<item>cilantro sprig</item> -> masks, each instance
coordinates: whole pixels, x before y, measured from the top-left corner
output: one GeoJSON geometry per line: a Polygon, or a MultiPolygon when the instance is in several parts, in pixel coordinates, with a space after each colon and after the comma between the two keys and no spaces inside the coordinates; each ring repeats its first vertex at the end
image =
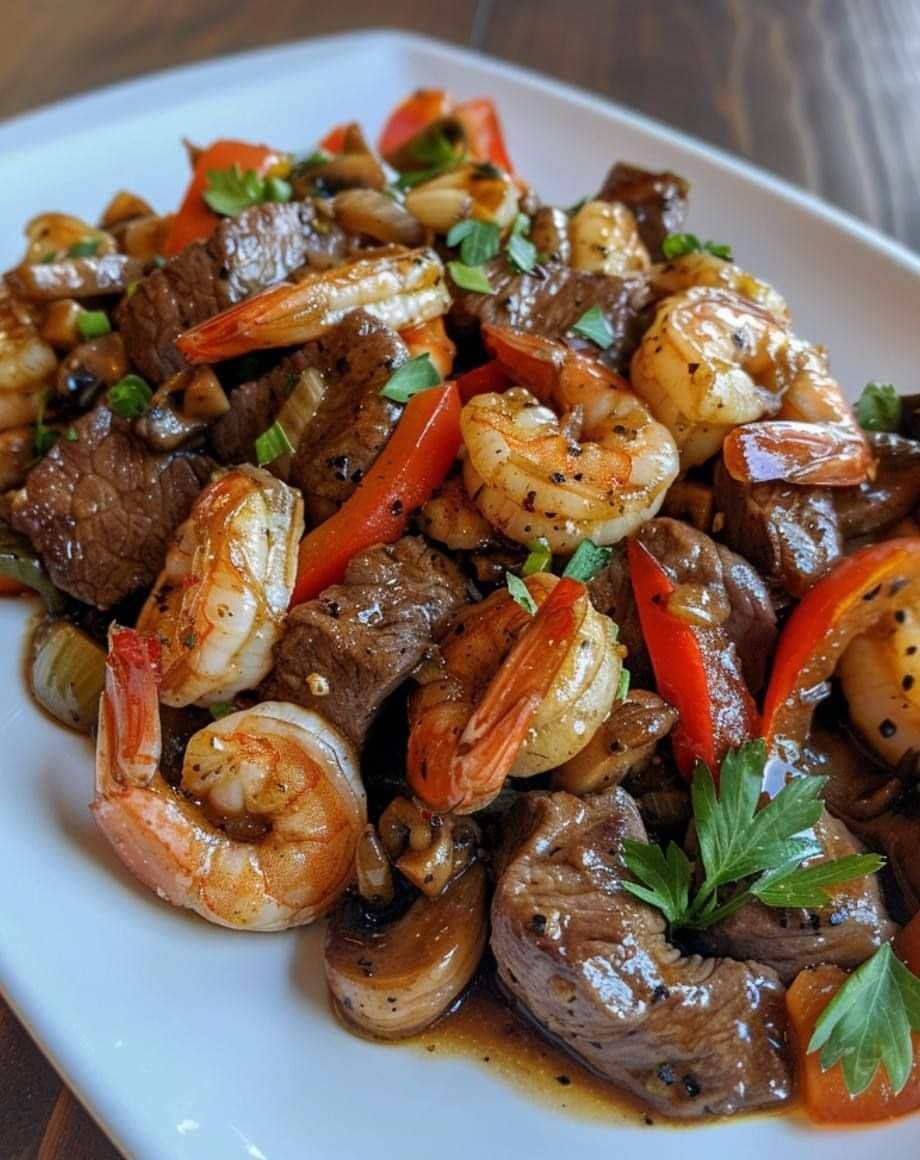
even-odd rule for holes
{"type": "Polygon", "coordinates": [[[461,262],[470,267],[479,266],[497,255],[500,248],[500,228],[496,223],[472,219],[465,219],[455,224],[447,234],[447,245],[451,247],[460,246],[459,254],[461,262]]]}
{"type": "Polygon", "coordinates": [[[686,233],[674,233],[666,235],[662,243],[662,253],[665,259],[670,261],[693,252],[705,252],[727,261],[732,261],[732,248],[730,244],[717,243],[710,240],[703,242],[694,234],[686,233]]]}
{"type": "Polygon", "coordinates": [[[856,405],[856,417],[863,430],[878,432],[896,432],[900,427],[903,408],[903,402],[896,389],[892,384],[870,381],[865,386],[856,405]]]}
{"type": "Polygon", "coordinates": [[[572,331],[579,336],[593,342],[600,348],[604,350],[608,349],[613,343],[615,336],[610,324],[598,305],[594,305],[587,309],[571,327],[572,331]]]}
{"type": "Polygon", "coordinates": [[[292,199],[292,187],[288,182],[278,177],[262,177],[254,170],[243,171],[237,163],[226,169],[208,171],[206,187],[202,195],[204,201],[215,212],[224,216],[232,216],[251,206],[267,202],[285,202],[292,199]]]}
{"type": "Polygon", "coordinates": [[[530,218],[522,213],[518,213],[513,221],[505,249],[506,256],[513,267],[524,274],[532,272],[537,260],[537,249],[534,243],[528,237],[531,226],[530,218]]]}
{"type": "Polygon", "coordinates": [[[792,907],[825,905],[829,888],[878,871],[885,860],[876,854],[853,855],[804,867],[801,863],[823,852],[812,831],[824,808],[820,795],[827,778],[806,776],[792,778],[770,802],[758,809],[767,746],[759,739],[726,754],[721,766],[718,793],[710,769],[699,761],[691,785],[691,797],[703,875],[696,892],[690,897],[691,863],[684,851],[672,843],[666,851],[631,839],[624,842],[624,860],[638,882],[623,882],[624,889],[661,910],[672,927],[701,930],[724,919],[755,898],[769,906],[792,907]]]}
{"type": "Polygon", "coordinates": [[[438,385],[442,382],[441,376],[427,352],[409,360],[397,369],[380,391],[381,396],[397,403],[407,403],[411,397],[420,392],[438,385]]]}

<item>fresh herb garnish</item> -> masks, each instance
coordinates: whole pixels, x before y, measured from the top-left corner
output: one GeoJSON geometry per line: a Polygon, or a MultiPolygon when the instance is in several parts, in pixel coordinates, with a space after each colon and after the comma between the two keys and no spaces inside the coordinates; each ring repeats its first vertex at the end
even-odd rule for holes
{"type": "Polygon", "coordinates": [[[631,683],[631,674],[628,668],[622,665],[616,691],[615,700],[619,701],[624,700],[628,694],[631,683]]]}
{"type": "Polygon", "coordinates": [[[639,882],[622,882],[626,890],[661,910],[672,926],[702,930],[736,912],[753,898],[772,906],[798,906],[801,898],[809,898],[809,907],[827,903],[825,888],[873,873],[884,865],[884,859],[874,854],[853,856],[805,867],[800,864],[823,851],[811,831],[824,809],[820,794],[827,778],[804,776],[792,778],[764,807],[758,809],[766,752],[766,744],[759,739],[727,753],[721,764],[718,796],[710,769],[699,761],[693,774],[691,799],[704,877],[693,897],[677,907],[674,899],[683,898],[685,880],[690,882],[690,861],[679,847],[654,854],[644,842],[624,841],[624,860],[639,882]],[[725,887],[737,885],[759,874],[760,878],[722,895],[725,887]]]}
{"type": "Polygon", "coordinates": [[[327,164],[332,160],[332,154],[321,149],[317,149],[296,163],[295,169],[299,172],[300,170],[319,166],[327,164]]]}
{"type": "Polygon", "coordinates": [[[96,255],[100,245],[100,239],[85,238],[74,243],[67,249],[66,253],[68,257],[75,258],[81,258],[90,257],[96,255]]]}
{"type": "Polygon", "coordinates": [[[56,261],[59,255],[57,251],[52,250],[45,253],[39,260],[39,264],[50,264],[56,261]]]}
{"type": "Polygon", "coordinates": [[[548,570],[552,559],[552,555],[547,541],[544,537],[540,537],[527,543],[529,553],[521,569],[522,576],[527,576],[548,570]]]}
{"type": "Polygon", "coordinates": [[[590,581],[607,565],[613,552],[610,548],[598,546],[591,539],[583,539],[575,550],[563,572],[563,576],[584,582],[590,581]]]}
{"type": "Polygon", "coordinates": [[[404,404],[415,394],[438,385],[442,381],[441,376],[432,362],[427,352],[411,359],[397,369],[380,391],[381,396],[395,402],[404,404]]]}
{"type": "Polygon", "coordinates": [[[600,348],[605,350],[610,347],[614,340],[614,333],[608,321],[603,314],[599,306],[595,305],[586,310],[571,328],[574,333],[593,342],[600,348]]]}
{"type": "Polygon", "coordinates": [[[109,390],[107,396],[108,405],[112,412],[122,418],[129,421],[139,418],[146,413],[153,391],[143,378],[135,374],[128,374],[109,390]]]}
{"type": "Polygon", "coordinates": [[[508,591],[513,600],[532,617],[537,611],[537,606],[524,581],[512,573],[506,571],[506,583],[508,591]]]}
{"type": "Polygon", "coordinates": [[[466,265],[458,261],[452,261],[447,264],[449,272],[453,280],[460,288],[478,293],[488,294],[493,292],[493,288],[486,273],[479,267],[466,265]]]}
{"type": "Polygon", "coordinates": [[[903,406],[902,400],[893,384],[871,381],[866,384],[856,405],[856,417],[863,430],[879,432],[895,432],[900,428],[903,406]]]}
{"type": "Polygon", "coordinates": [[[844,1079],[850,1096],[857,1096],[870,1085],[880,1065],[884,1067],[895,1095],[905,1088],[913,1067],[913,1047],[911,1030],[920,1031],[920,978],[900,962],[887,942],[848,977],[820,1015],[808,1045],[808,1052],[820,1051],[821,1066],[825,1071],[841,1060],[844,1079]]]}
{"type": "Polygon", "coordinates": [[[82,310],[77,319],[77,329],[81,337],[85,340],[91,340],[109,334],[111,330],[111,324],[105,311],[99,310],[82,310]]]}
{"type": "Polygon", "coordinates": [[[283,202],[291,200],[292,189],[289,183],[277,177],[262,177],[254,170],[242,171],[237,163],[226,169],[208,171],[206,187],[202,195],[204,201],[214,212],[230,217],[246,208],[268,201],[283,202]]]}
{"type": "Polygon", "coordinates": [[[36,456],[43,457],[56,443],[58,436],[57,432],[45,425],[44,420],[46,407],[51,392],[43,392],[39,398],[36,415],[34,438],[34,447],[36,456]]]}
{"type": "Polygon", "coordinates": [[[167,265],[167,260],[164,256],[157,254],[151,259],[151,263],[155,268],[162,269],[167,265]]]}
{"type": "Polygon", "coordinates": [[[537,260],[537,248],[528,238],[531,226],[530,219],[524,213],[518,213],[514,220],[505,250],[507,256],[511,264],[518,270],[525,273],[532,272],[537,260]]]}
{"type": "Polygon", "coordinates": [[[255,444],[257,462],[259,466],[266,466],[284,454],[293,454],[295,450],[282,424],[277,420],[257,438],[255,444]]]}
{"type": "Polygon", "coordinates": [[[67,442],[76,442],[79,438],[78,433],[75,427],[72,425],[66,429],[64,437],[67,442]]]}
{"type": "Polygon", "coordinates": [[[421,168],[401,173],[395,184],[398,190],[408,190],[456,167],[465,160],[465,152],[458,149],[450,140],[441,126],[434,126],[419,135],[412,145],[412,157],[422,164],[421,168]]]}
{"type": "Polygon", "coordinates": [[[473,267],[478,266],[497,255],[500,247],[500,228],[495,223],[470,219],[466,219],[455,224],[447,234],[447,245],[451,247],[460,246],[460,259],[466,266],[473,267]]]}
{"type": "Polygon", "coordinates": [[[231,702],[215,702],[208,706],[211,716],[215,721],[227,716],[235,711],[235,705],[231,702]]]}
{"type": "Polygon", "coordinates": [[[707,252],[712,255],[728,261],[732,260],[732,248],[730,244],[721,244],[710,240],[703,242],[695,235],[688,233],[673,233],[666,236],[662,243],[662,252],[665,259],[669,261],[693,252],[707,252]]]}

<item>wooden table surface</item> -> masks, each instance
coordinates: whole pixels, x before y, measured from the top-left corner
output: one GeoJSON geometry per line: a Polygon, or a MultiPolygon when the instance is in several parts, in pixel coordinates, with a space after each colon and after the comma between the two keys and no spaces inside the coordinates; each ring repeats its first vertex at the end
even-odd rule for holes
{"type": "MultiPolygon", "coordinates": [[[[389,0],[385,13],[370,0],[273,0],[270,6],[256,0],[68,0],[3,0],[4,28],[0,44],[0,119],[85,89],[164,67],[260,45],[386,23],[469,45],[601,93],[741,155],[813,191],[920,251],[920,2],[913,0],[504,0],[389,0]]],[[[117,1154],[60,1081],[8,1009],[0,1001],[0,1156],[7,1160],[107,1160],[117,1154]]]]}

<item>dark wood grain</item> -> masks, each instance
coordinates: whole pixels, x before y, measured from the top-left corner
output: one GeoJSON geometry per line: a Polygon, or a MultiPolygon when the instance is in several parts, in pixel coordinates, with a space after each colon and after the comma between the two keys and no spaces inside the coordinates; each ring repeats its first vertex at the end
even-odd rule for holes
{"type": "MultiPolygon", "coordinates": [[[[599,92],[748,158],[816,192],[920,250],[920,0],[565,0],[450,0],[390,0],[384,9],[369,0],[272,0],[268,20],[264,0],[232,3],[220,0],[3,0],[4,30],[0,43],[0,117],[136,74],[256,46],[361,27],[387,25],[407,28],[473,46],[599,92]]],[[[10,1160],[108,1160],[116,1154],[32,1043],[7,1007],[0,1002],[0,1157],[10,1160]]]]}

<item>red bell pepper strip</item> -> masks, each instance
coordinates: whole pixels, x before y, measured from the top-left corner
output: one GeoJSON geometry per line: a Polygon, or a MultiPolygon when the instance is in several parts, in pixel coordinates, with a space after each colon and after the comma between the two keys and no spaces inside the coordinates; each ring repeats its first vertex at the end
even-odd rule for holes
{"type": "Polygon", "coordinates": [[[830,678],[842,653],[853,638],[869,630],[882,617],[920,600],[920,538],[904,537],[868,546],[841,560],[807,592],[786,623],[777,648],[763,709],[763,734],[775,749],[786,741],[801,745],[807,736],[815,705],[814,690],[830,678]]]}
{"type": "MultiPolygon", "coordinates": [[[[796,1071],[807,1112],[812,1119],[823,1124],[869,1123],[900,1116],[920,1109],[920,1033],[912,1034],[914,1062],[907,1084],[896,1096],[893,1092],[887,1075],[881,1067],[866,1090],[854,1097],[848,1093],[840,1062],[826,1071],[822,1071],[819,1052],[809,1053],[807,1049],[819,1017],[847,977],[845,972],[836,966],[820,965],[813,969],[801,971],[787,991],[786,999],[796,1071]]],[[[920,961],[905,959],[909,968],[920,974],[920,961]]]]}
{"type": "Polygon", "coordinates": [[[637,539],[629,539],[627,547],[630,577],[643,636],[654,670],[659,693],[679,711],[679,720],[671,735],[674,756],[681,773],[689,780],[696,760],[702,760],[715,774],[726,750],[739,745],[755,734],[757,716],[754,701],[739,675],[730,672],[724,662],[721,649],[715,649],[705,636],[719,630],[700,629],[668,611],[667,602],[676,587],[653,555],[637,539]]]}
{"type": "Polygon", "coordinates": [[[450,470],[460,446],[460,398],[455,383],[450,383],[415,394],[409,401],[387,445],[351,497],[335,514],[304,537],[299,548],[298,574],[291,603],[295,605],[312,598],[342,578],[348,563],[355,554],[377,543],[395,541],[403,533],[413,512],[431,496],[450,470]]]}
{"type": "Polygon", "coordinates": [[[339,154],[343,152],[347,133],[350,127],[350,123],[345,122],[334,126],[323,138],[319,143],[319,147],[323,152],[334,155],[339,154]]]}
{"type": "Polygon", "coordinates": [[[474,397],[481,394],[504,391],[510,384],[512,380],[496,359],[491,361],[469,371],[458,377],[456,381],[462,402],[465,403],[474,397]]]}
{"type": "Polygon", "coordinates": [[[229,169],[236,164],[242,172],[255,170],[262,177],[283,159],[281,154],[267,147],[229,140],[219,140],[203,151],[196,162],[191,180],[180,208],[173,221],[165,246],[166,256],[172,256],[194,241],[202,241],[208,238],[220,219],[203,199],[210,171],[229,169]]]}
{"type": "Polygon", "coordinates": [[[392,111],[382,131],[378,143],[378,150],[387,162],[401,150],[403,146],[424,130],[429,124],[449,114],[452,104],[450,97],[444,90],[421,89],[414,92],[392,111]]]}
{"type": "Polygon", "coordinates": [[[451,112],[462,124],[466,133],[468,148],[473,159],[482,162],[489,162],[510,174],[514,175],[514,169],[506,149],[496,109],[492,100],[483,98],[469,101],[456,106],[451,112]]]}

